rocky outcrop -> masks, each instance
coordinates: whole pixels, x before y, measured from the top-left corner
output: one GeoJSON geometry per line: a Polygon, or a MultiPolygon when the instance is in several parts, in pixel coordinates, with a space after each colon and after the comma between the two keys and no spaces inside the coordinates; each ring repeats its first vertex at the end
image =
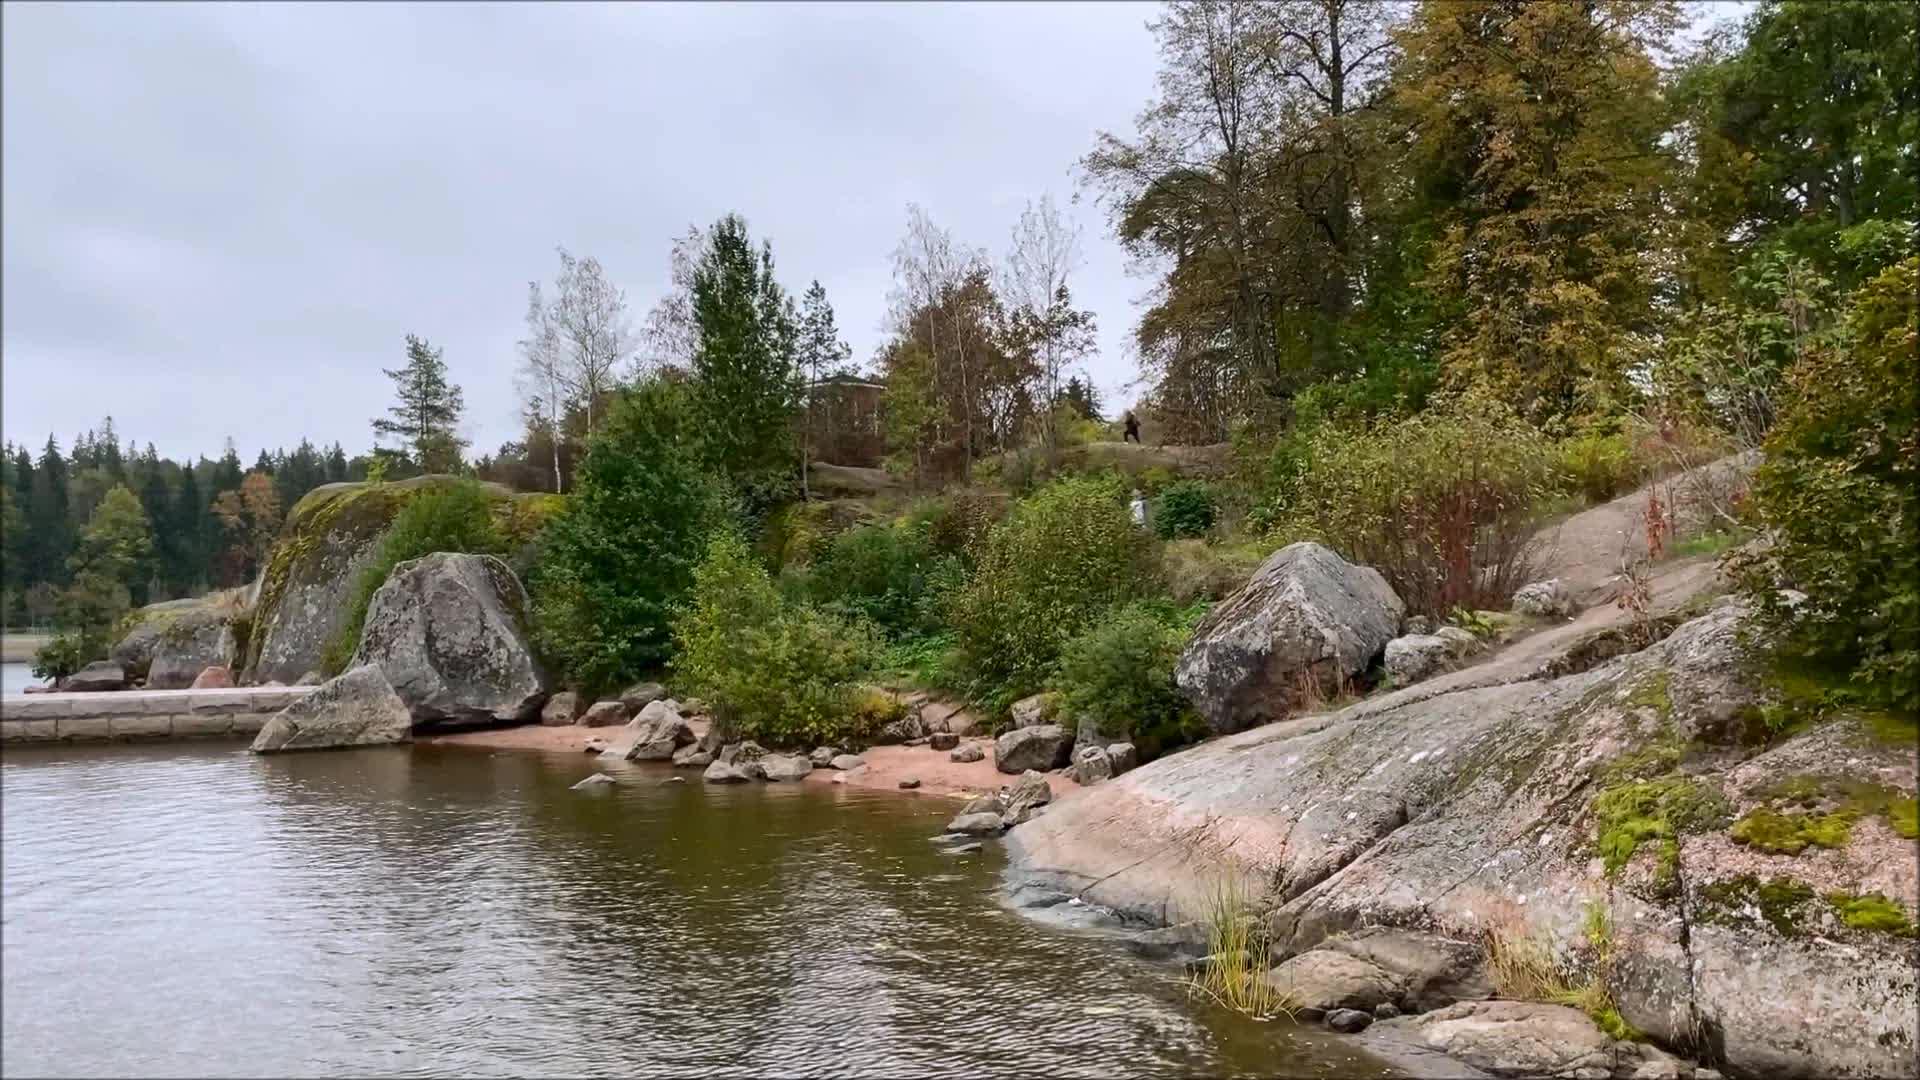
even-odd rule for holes
{"type": "Polygon", "coordinates": [[[229,666],[234,662],[235,646],[231,625],[237,606],[222,595],[166,601],[145,606],[127,617],[123,636],[110,652],[109,659],[121,665],[129,678],[145,678],[148,689],[177,689],[190,687],[201,671],[210,666],[229,666]]]}
{"type": "Polygon", "coordinates": [[[1176,668],[1176,683],[1215,732],[1232,732],[1285,716],[1309,699],[1336,696],[1353,677],[1364,671],[1400,631],[1405,606],[1375,569],[1350,564],[1322,545],[1304,541],[1287,546],[1268,558],[1245,586],[1213,608],[1196,629],[1176,668]]]}
{"type": "Polygon", "coordinates": [[[230,668],[222,666],[209,666],[201,671],[191,683],[190,689],[210,689],[229,688],[233,685],[230,668]]]}
{"type": "Polygon", "coordinates": [[[127,685],[127,677],[123,667],[111,661],[94,661],[68,676],[61,685],[62,689],[69,692],[98,692],[123,690],[127,685]]]}
{"type": "Polygon", "coordinates": [[[549,692],[548,677],[536,658],[529,638],[528,599],[520,581],[503,561],[491,556],[438,552],[398,564],[371,600],[353,665],[378,664],[411,711],[416,723],[529,720],[537,715],[549,692]]]}
{"type": "Polygon", "coordinates": [[[1064,728],[1053,724],[1014,729],[995,739],[994,755],[996,768],[1002,773],[1017,774],[1027,770],[1049,770],[1062,767],[1069,763],[1074,743],[1074,736],[1064,728]]]}
{"type": "MultiPolygon", "coordinates": [[[[1155,923],[1200,921],[1222,886],[1252,897],[1271,931],[1277,961],[1336,946],[1340,935],[1383,926],[1470,946],[1494,937],[1542,942],[1558,958],[1589,956],[1592,919],[1605,917],[1612,994],[1623,1019],[1672,1049],[1695,1047],[1736,1076],[1914,1076],[1919,1005],[1909,937],[1920,897],[1911,819],[1917,767],[1914,746],[1847,717],[1763,746],[1752,735],[1767,693],[1743,642],[1741,606],[1725,600],[1650,647],[1571,672],[1530,639],[1492,661],[1354,704],[1210,741],[1154,761],[1079,794],[1007,834],[1015,878],[1155,923]],[[1832,848],[1778,838],[1816,820],[1849,823],[1832,848]]],[[[1444,976],[1386,980],[1401,1005],[1430,1008],[1479,984],[1470,968],[1444,976]]],[[[1388,951],[1350,955],[1393,977],[1388,951]]],[[[1310,965],[1357,966],[1320,956],[1310,965]]]]}
{"type": "Polygon", "coordinates": [[[412,723],[408,708],[377,665],[362,665],[327,682],[267,720],[250,747],[255,754],[391,744],[410,741],[412,723]]]}
{"type": "MultiPolygon", "coordinates": [[[[339,632],[361,571],[368,565],[397,513],[422,492],[446,489],[463,481],[455,477],[430,475],[381,484],[345,483],[322,485],[301,498],[289,512],[281,534],[268,555],[255,590],[254,615],[244,658],[239,659],[243,682],[256,685],[275,680],[290,684],[308,671],[319,668],[327,646],[339,632]]],[[[511,505],[515,521],[531,527],[561,503],[552,495],[515,495],[500,485],[482,484],[483,489],[502,512],[511,505]]]]}

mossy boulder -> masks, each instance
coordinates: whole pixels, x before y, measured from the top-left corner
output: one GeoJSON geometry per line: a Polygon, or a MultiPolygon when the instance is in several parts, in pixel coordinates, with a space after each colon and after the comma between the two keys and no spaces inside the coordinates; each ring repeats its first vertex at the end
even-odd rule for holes
{"type": "Polygon", "coordinates": [[[206,598],[184,598],[153,603],[137,609],[125,616],[119,626],[120,639],[110,650],[108,658],[121,666],[130,678],[144,678],[148,674],[155,648],[159,643],[162,635],[180,621],[198,618],[210,608],[206,598]]]}
{"type": "MultiPolygon", "coordinates": [[[[314,489],[296,503],[267,559],[259,581],[252,627],[241,664],[243,682],[258,683],[275,680],[291,684],[310,671],[321,668],[323,651],[342,626],[355,581],[400,510],[422,492],[447,488],[464,481],[452,476],[428,475],[397,482],[328,484],[314,489]]],[[[527,543],[563,500],[552,495],[517,495],[499,484],[482,484],[495,503],[503,531],[518,542],[527,543]]]]}

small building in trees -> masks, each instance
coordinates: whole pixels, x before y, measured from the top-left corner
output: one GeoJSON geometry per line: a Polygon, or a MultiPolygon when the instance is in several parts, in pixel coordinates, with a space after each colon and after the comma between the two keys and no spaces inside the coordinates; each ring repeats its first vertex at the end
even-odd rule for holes
{"type": "Polygon", "coordinates": [[[867,467],[881,467],[885,453],[884,384],[855,374],[840,373],[811,382],[806,388],[806,408],[802,411],[801,420],[812,460],[833,464],[867,467]]]}

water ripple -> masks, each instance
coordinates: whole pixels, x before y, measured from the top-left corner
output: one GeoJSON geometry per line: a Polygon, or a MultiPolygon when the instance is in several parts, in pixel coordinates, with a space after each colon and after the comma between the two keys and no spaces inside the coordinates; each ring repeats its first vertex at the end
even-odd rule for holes
{"type": "Polygon", "coordinates": [[[1379,1068],[1317,1031],[1248,1022],[1189,1001],[1177,979],[1096,939],[1019,919],[995,904],[998,851],[955,857],[926,842],[952,808],[940,802],[812,786],[663,784],[664,770],[628,767],[609,790],[569,791],[594,765],[576,758],[427,747],[258,759],[231,748],[10,750],[0,764],[0,1060],[7,1075],[387,1075],[894,1076],[926,1073],[1011,1076],[1380,1075],[1379,1068]]]}

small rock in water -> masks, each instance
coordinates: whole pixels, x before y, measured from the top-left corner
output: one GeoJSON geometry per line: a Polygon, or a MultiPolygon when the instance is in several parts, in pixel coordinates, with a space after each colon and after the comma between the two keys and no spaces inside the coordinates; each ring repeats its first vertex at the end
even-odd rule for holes
{"type": "Polygon", "coordinates": [[[616,783],[612,777],[602,773],[596,773],[572,785],[571,790],[578,790],[616,783]]]}
{"type": "Polygon", "coordinates": [[[662,784],[684,784],[686,781],[683,776],[673,776],[661,781],[662,784]]]}
{"type": "Polygon", "coordinates": [[[919,788],[922,782],[916,777],[907,777],[900,780],[898,784],[899,789],[910,790],[919,788]]]}
{"type": "Polygon", "coordinates": [[[583,745],[583,752],[591,754],[603,753],[608,749],[608,745],[605,740],[597,739],[589,739],[583,745]]]}
{"type": "Polygon", "coordinates": [[[984,835],[998,835],[1004,828],[1000,814],[992,811],[979,811],[970,813],[961,813],[949,822],[946,828],[949,833],[984,835]]]}
{"type": "Polygon", "coordinates": [[[942,854],[959,855],[975,853],[983,850],[983,845],[977,842],[970,842],[955,845],[942,849],[942,854]]]}
{"type": "Polygon", "coordinates": [[[1336,1031],[1347,1034],[1358,1033],[1371,1024],[1374,1019],[1372,1015],[1357,1009],[1334,1009],[1326,1015],[1326,1025],[1336,1031]]]}
{"type": "Polygon", "coordinates": [[[977,762],[983,759],[985,755],[983,750],[978,744],[970,743],[958,747],[949,754],[949,759],[954,762],[961,763],[968,763],[977,762]]]}
{"type": "Polygon", "coordinates": [[[1380,1020],[1395,1019],[1401,1015],[1401,1010],[1391,1002],[1382,1002],[1374,1007],[1374,1018],[1380,1020]]]}
{"type": "Polygon", "coordinates": [[[934,751],[951,751],[959,745],[959,737],[949,732],[938,732],[929,736],[929,744],[934,751]]]}
{"type": "Polygon", "coordinates": [[[723,761],[716,760],[709,765],[703,775],[704,782],[718,784],[743,783],[753,779],[752,773],[723,761]]]}

